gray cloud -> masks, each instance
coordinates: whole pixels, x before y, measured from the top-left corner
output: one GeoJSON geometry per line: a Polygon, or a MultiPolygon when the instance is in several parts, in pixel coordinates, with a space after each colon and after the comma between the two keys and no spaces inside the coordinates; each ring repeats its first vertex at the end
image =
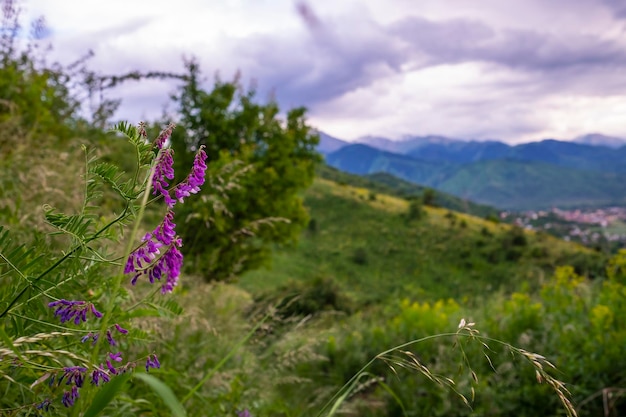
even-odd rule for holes
{"type": "Polygon", "coordinates": [[[245,76],[249,74],[259,80],[262,91],[272,90],[280,102],[292,105],[314,106],[360,88],[364,88],[385,77],[438,65],[477,62],[500,65],[511,69],[534,74],[536,84],[556,89],[574,85],[577,81],[589,79],[589,71],[613,74],[614,70],[626,67],[626,49],[618,41],[591,34],[568,32],[558,34],[537,30],[497,29],[479,20],[458,19],[437,21],[412,16],[385,26],[367,18],[339,20],[320,19],[310,8],[305,8],[305,25],[308,31],[289,37],[277,34],[251,37],[239,40],[232,45],[235,53],[244,63],[240,68],[245,76]]]}
{"type": "Polygon", "coordinates": [[[399,41],[383,31],[381,27],[370,21],[366,21],[346,28],[342,22],[324,22],[318,24],[307,33],[291,38],[269,36],[244,39],[237,49],[252,65],[243,72],[249,71],[275,91],[278,98],[288,102],[304,103],[308,105],[333,98],[360,87],[368,85],[379,78],[400,71],[400,67],[408,58],[399,41]]]}
{"type": "Polygon", "coordinates": [[[602,39],[593,35],[564,34],[562,38],[548,33],[530,30],[507,30],[497,31],[482,22],[462,20],[463,19],[435,22],[417,17],[411,17],[390,25],[390,32],[400,37],[410,45],[418,64],[426,66],[432,65],[476,61],[490,62],[514,68],[545,71],[562,69],[569,67],[608,65],[624,65],[626,61],[626,50],[615,41],[602,39]]]}

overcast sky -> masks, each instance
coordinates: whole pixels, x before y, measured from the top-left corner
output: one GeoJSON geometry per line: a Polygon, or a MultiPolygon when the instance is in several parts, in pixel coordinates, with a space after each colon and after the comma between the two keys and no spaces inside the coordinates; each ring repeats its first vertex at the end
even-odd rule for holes
{"type": "MultiPolygon", "coordinates": [[[[366,135],[400,138],[404,135],[436,134],[465,139],[497,139],[513,143],[550,138],[567,139],[593,131],[626,138],[626,0],[310,0],[306,3],[290,0],[54,0],[25,0],[26,16],[45,15],[56,58],[68,64],[90,49],[96,53],[89,66],[106,74],[117,74],[135,69],[183,72],[182,56],[196,55],[207,78],[207,89],[216,72],[228,80],[239,70],[245,85],[254,80],[262,100],[273,94],[283,109],[303,105],[308,107],[310,124],[334,136],[349,140],[366,135]]],[[[116,117],[132,120],[158,118],[176,84],[172,82],[154,81],[126,85],[109,93],[125,100],[116,117]]]]}

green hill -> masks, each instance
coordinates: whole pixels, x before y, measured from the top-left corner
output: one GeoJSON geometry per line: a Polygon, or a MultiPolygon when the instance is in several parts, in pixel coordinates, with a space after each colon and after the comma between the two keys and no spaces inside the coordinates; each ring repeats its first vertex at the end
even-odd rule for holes
{"type": "Polygon", "coordinates": [[[602,270],[602,259],[599,255],[582,247],[564,242],[543,234],[528,233],[518,228],[496,224],[469,215],[452,212],[443,208],[423,207],[424,214],[421,219],[408,220],[409,202],[404,199],[379,193],[373,198],[371,189],[338,184],[324,179],[318,179],[305,195],[305,204],[310,211],[311,222],[297,247],[276,249],[271,269],[253,271],[241,277],[241,285],[255,293],[272,290],[292,282],[311,282],[316,279],[325,279],[333,282],[352,299],[367,304],[408,296],[424,299],[449,298],[476,299],[502,289],[506,292],[521,288],[536,287],[557,265],[566,264],[575,265],[580,272],[592,275],[602,270]]]}
{"type": "Polygon", "coordinates": [[[470,214],[481,217],[498,216],[499,210],[489,206],[475,203],[444,192],[437,191],[408,181],[403,180],[393,175],[383,172],[379,172],[363,176],[348,173],[339,170],[331,166],[325,164],[319,166],[317,170],[317,175],[322,178],[344,185],[349,185],[357,187],[368,188],[372,194],[380,193],[408,199],[417,198],[423,198],[425,193],[432,192],[433,200],[430,205],[449,209],[455,211],[470,214]]]}

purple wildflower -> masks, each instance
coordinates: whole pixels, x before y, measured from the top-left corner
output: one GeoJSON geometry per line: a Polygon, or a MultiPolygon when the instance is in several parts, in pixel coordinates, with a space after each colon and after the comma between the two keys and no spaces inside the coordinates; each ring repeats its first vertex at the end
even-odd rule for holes
{"type": "Polygon", "coordinates": [[[51,308],[57,307],[54,314],[56,316],[60,316],[61,323],[72,320],[78,325],[81,321],[86,322],[87,320],[87,312],[89,311],[95,318],[101,318],[102,314],[97,310],[93,304],[85,301],[73,301],[62,299],[57,301],[51,302],[47,306],[51,308]]]}
{"type": "Polygon", "coordinates": [[[117,362],[121,362],[122,360],[121,352],[116,352],[118,353],[109,353],[109,355],[110,359],[117,362]]]}
{"type": "Polygon", "coordinates": [[[145,122],[141,121],[138,125],[138,135],[144,138],[148,137],[147,136],[146,127],[147,126],[145,122]]]}
{"type": "Polygon", "coordinates": [[[169,180],[174,179],[173,160],[173,149],[166,149],[161,153],[154,169],[154,173],[152,178],[153,182],[153,194],[162,194],[168,207],[172,207],[175,203],[175,200],[171,197],[167,188],[169,185],[169,180]]]}
{"type": "Polygon", "coordinates": [[[100,335],[89,332],[87,335],[82,337],[81,339],[81,343],[84,343],[90,339],[92,339],[92,345],[95,345],[100,335]]]}
{"type": "Polygon", "coordinates": [[[204,185],[205,177],[205,172],[207,167],[205,162],[207,158],[206,152],[204,150],[202,146],[195,157],[191,172],[186,180],[176,186],[175,193],[176,199],[183,204],[185,198],[200,191],[200,186],[204,185]]]}
{"type": "Polygon", "coordinates": [[[245,410],[240,411],[237,413],[238,417],[251,417],[251,414],[248,409],[243,409],[245,410]]]}
{"type": "MultiPolygon", "coordinates": [[[[174,211],[168,210],[162,222],[150,235],[159,242],[166,246],[168,246],[172,243],[176,236],[176,232],[175,229],[176,225],[173,221],[174,215],[174,211]]],[[[154,246],[157,246],[158,251],[158,244],[152,242],[154,246]]]]}
{"type": "MultiPolygon", "coordinates": [[[[144,243],[130,254],[124,269],[124,274],[133,274],[130,284],[135,285],[140,276],[147,275],[150,282],[160,281],[165,277],[161,287],[161,293],[172,292],[178,281],[183,261],[183,256],[179,249],[182,245],[182,240],[176,236],[173,207],[177,200],[182,203],[186,197],[198,192],[205,181],[207,155],[202,146],[195,157],[191,172],[187,178],[173,189],[176,200],[170,196],[170,190],[165,189],[169,186],[168,181],[174,178],[172,151],[167,148],[160,153],[153,175],[154,190],[153,194],[159,193],[163,195],[168,209],[163,220],[153,231],[146,234],[142,239],[144,243]],[[168,247],[160,257],[162,247],[168,247]]],[[[161,135],[155,144],[157,148],[162,149],[165,139],[161,140],[161,135]]],[[[172,134],[170,129],[167,135],[172,134]]]]}
{"type": "Polygon", "coordinates": [[[87,368],[80,366],[75,366],[69,367],[64,368],[64,374],[59,381],[59,384],[66,377],[66,385],[69,385],[73,383],[76,387],[82,387],[84,381],[85,373],[87,370],[87,368]]]}
{"type": "Polygon", "coordinates": [[[112,335],[112,332],[109,330],[107,330],[106,334],[107,342],[112,346],[116,346],[117,343],[116,342],[112,335]]]}
{"type": "Polygon", "coordinates": [[[73,404],[74,406],[75,401],[79,396],[78,390],[77,386],[73,386],[71,390],[69,391],[65,391],[63,394],[62,402],[64,406],[70,408],[73,404]]]}
{"type": "Polygon", "coordinates": [[[108,360],[107,358],[106,362],[105,362],[107,367],[111,374],[116,375],[118,373],[116,369],[112,364],[109,358],[108,360]]]}
{"type": "Polygon", "coordinates": [[[151,284],[165,277],[165,282],[162,283],[161,293],[165,293],[172,292],[178,281],[182,266],[183,256],[178,248],[183,245],[180,238],[172,238],[171,245],[167,251],[150,266],[142,270],[135,270],[135,274],[131,282],[134,286],[138,278],[142,275],[147,275],[151,284]]]}
{"type": "Polygon", "coordinates": [[[176,246],[172,246],[164,256],[165,263],[167,274],[167,278],[166,282],[162,286],[161,291],[163,294],[167,293],[172,292],[174,288],[177,284],[181,269],[183,260],[183,256],[176,246]]]}
{"type": "Polygon", "coordinates": [[[91,383],[96,386],[100,386],[101,382],[106,383],[110,381],[110,378],[108,374],[101,364],[100,366],[94,369],[91,375],[91,383]]]}
{"type": "Polygon", "coordinates": [[[44,411],[49,411],[49,406],[51,405],[51,401],[50,399],[46,399],[44,400],[36,406],[36,409],[44,411]]]}
{"type": "Polygon", "coordinates": [[[123,328],[118,324],[115,324],[114,326],[119,333],[124,334],[128,334],[128,330],[123,328]]]}
{"type": "Polygon", "coordinates": [[[155,141],[154,146],[158,149],[162,149],[164,145],[167,140],[171,136],[172,132],[176,125],[174,123],[170,123],[160,134],[155,141]]]}
{"type": "Polygon", "coordinates": [[[160,368],[160,363],[157,358],[156,354],[153,354],[149,355],[146,361],[146,365],[145,366],[146,372],[149,372],[150,367],[151,368],[160,368]]]}

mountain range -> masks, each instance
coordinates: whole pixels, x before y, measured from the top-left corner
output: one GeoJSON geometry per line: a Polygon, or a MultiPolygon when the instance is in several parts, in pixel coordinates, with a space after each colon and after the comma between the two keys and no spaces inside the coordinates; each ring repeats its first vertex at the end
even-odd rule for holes
{"type": "Polygon", "coordinates": [[[379,137],[363,137],[353,144],[322,133],[318,150],[324,154],[328,164],[338,169],[358,175],[365,175],[381,172],[390,174],[407,181],[440,190],[477,203],[490,205],[501,209],[528,210],[555,207],[566,208],[626,205],[626,140],[598,134],[585,135],[568,142],[551,139],[516,145],[510,145],[497,141],[466,141],[439,136],[409,137],[396,141],[379,137]]]}

